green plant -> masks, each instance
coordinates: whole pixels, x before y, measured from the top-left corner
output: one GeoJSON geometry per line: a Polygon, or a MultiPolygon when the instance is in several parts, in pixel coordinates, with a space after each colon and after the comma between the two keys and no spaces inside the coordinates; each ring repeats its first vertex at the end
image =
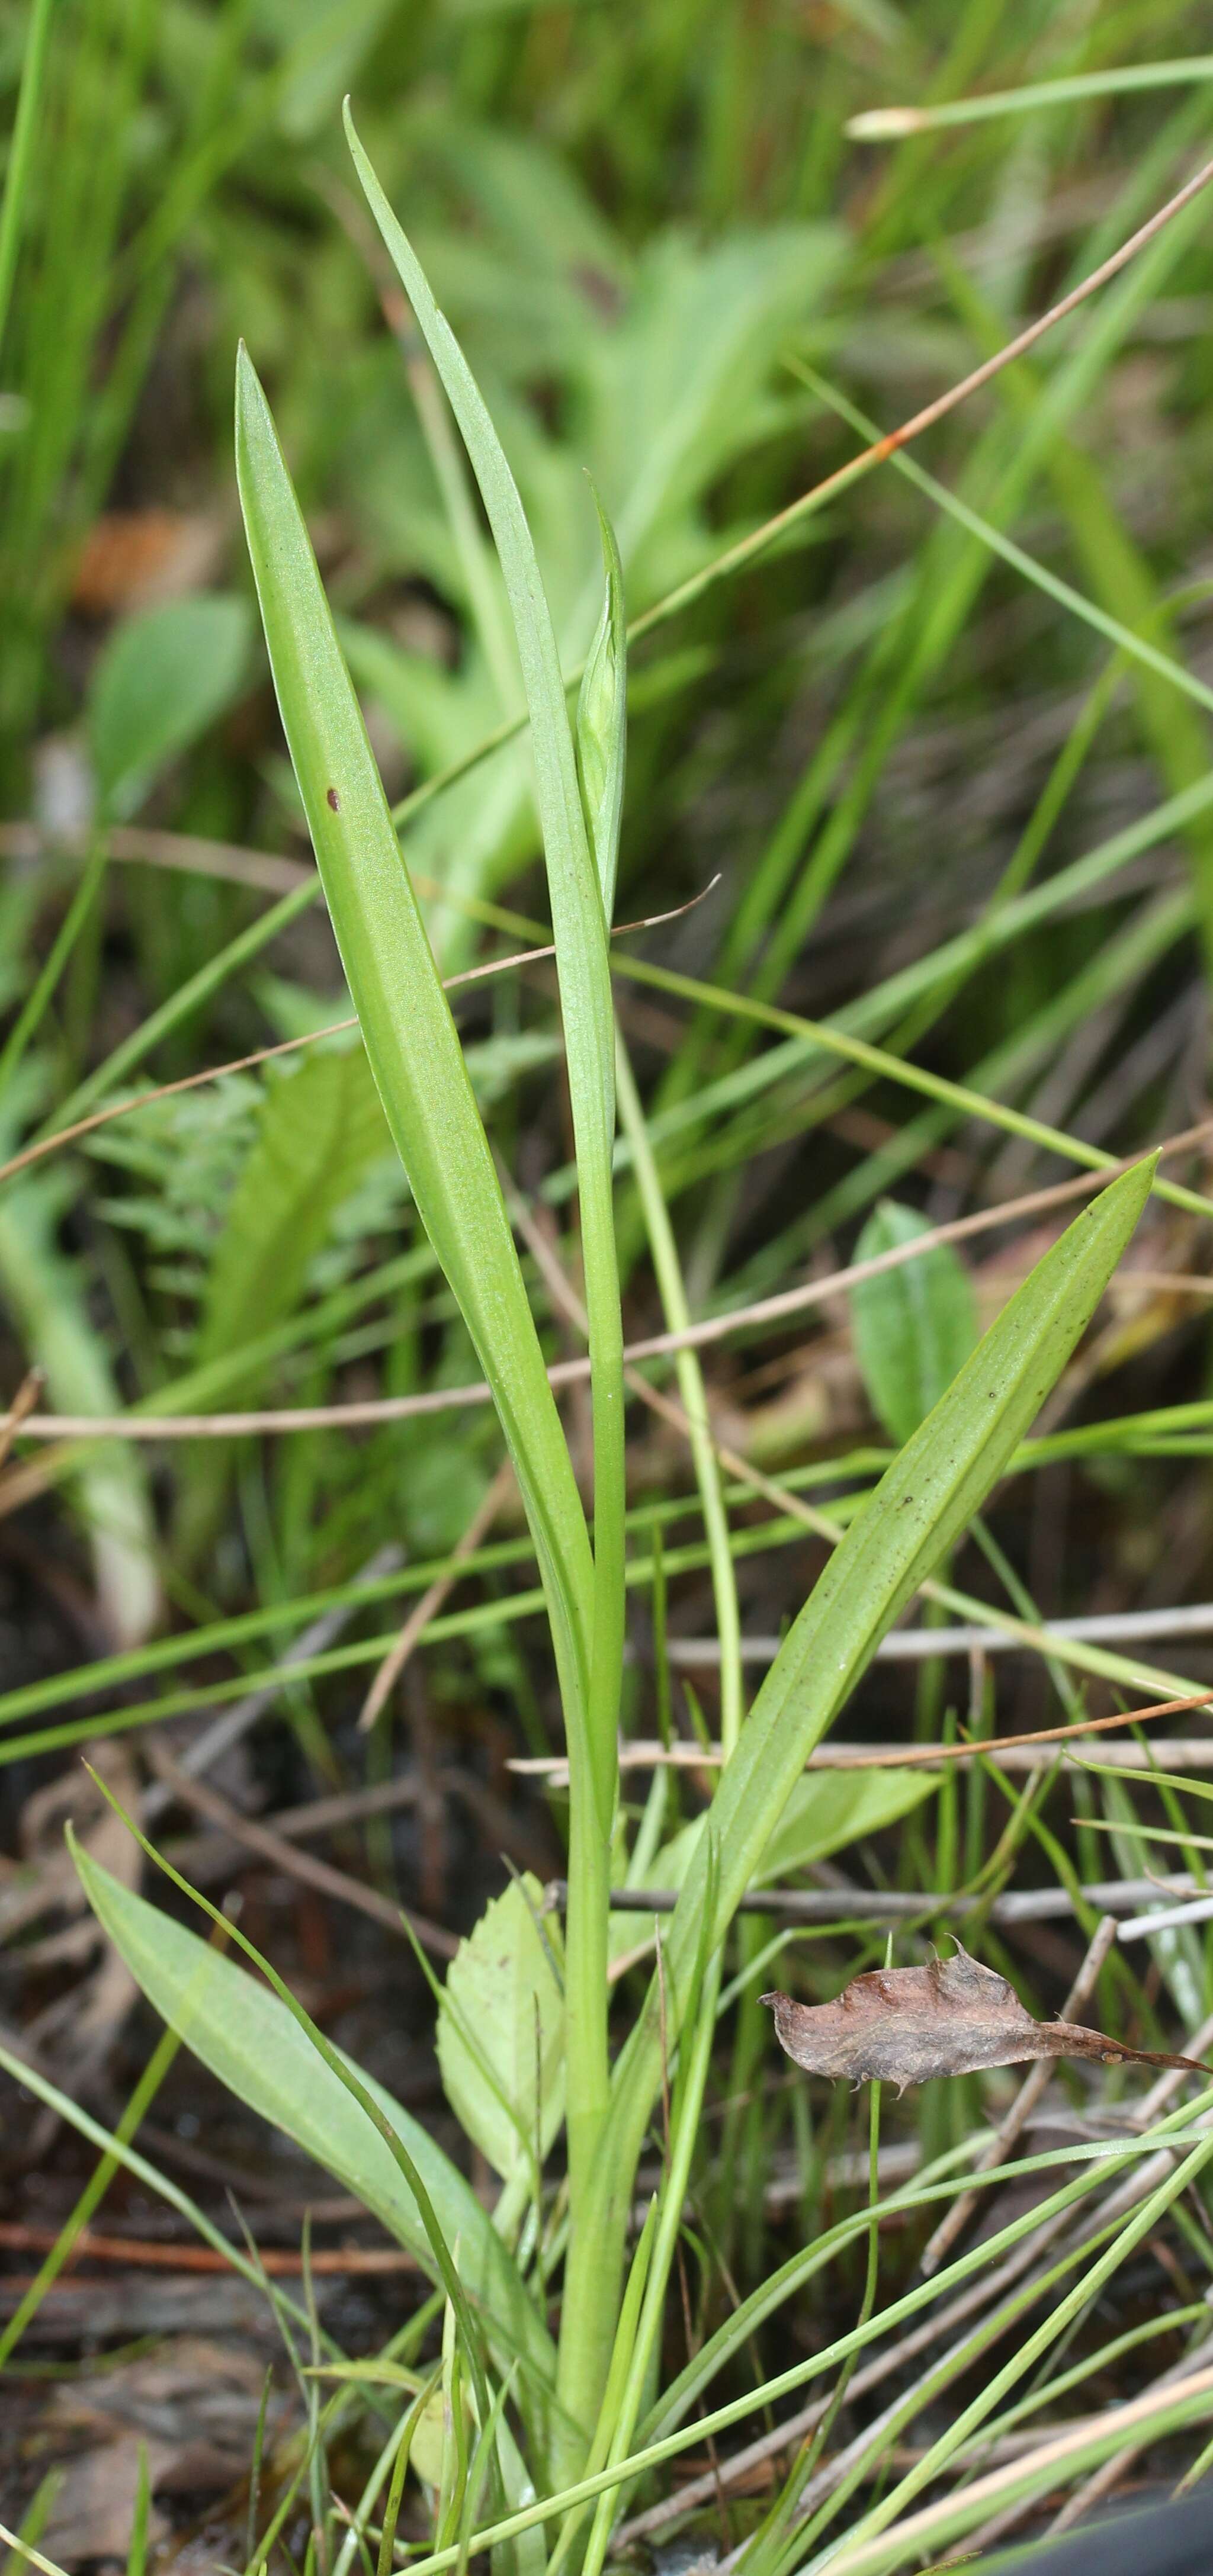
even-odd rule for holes
{"type": "MultiPolygon", "coordinates": [[[[926,1413],[848,1526],[731,1743],[711,1807],[681,1852],[678,1898],[650,1985],[612,2065],[607,2048],[612,1889],[621,1870],[617,1762],[625,1578],[624,1373],[613,1203],[616,1043],[607,950],[623,792],[626,686],[620,557],[604,520],[605,605],[572,718],[541,576],[517,491],[484,401],[350,125],[350,143],[367,200],[442,382],[481,492],[508,602],[525,697],[552,914],[574,1131],[594,1423],[592,1528],[588,1522],[547,1376],[493,1157],[268,406],[247,355],[238,368],[236,470],[282,721],[369,1064],[421,1219],[488,1381],[526,1510],[550,1622],[570,1767],[568,1910],[562,1955],[535,1923],[533,1891],[520,1886],[497,1911],[492,1948],[504,1982],[482,1997],[473,1935],[443,1999],[444,2063],[452,2098],[506,2180],[492,2220],[430,2137],[324,2041],[270,1970],[271,1993],[80,1854],[81,1877],[99,1916],[151,2000],[205,2063],[342,2177],[416,2255],[449,2302],[443,2369],[446,2432],[434,2477],[437,2565],[465,2559],[486,2512],[503,2547],[515,2532],[526,2566],[537,2565],[543,2516],[564,2515],[553,2564],[575,2550],[598,2576],[645,2419],[668,2433],[689,2403],[683,2386],[653,2395],[661,2326],[722,1991],[723,1944],[794,1795],[813,1813],[801,1774],[891,1622],[957,1541],[1014,1454],[1096,1308],[1152,1188],[1152,1162],[1125,1171],[1068,1227],[949,1382],[962,1343],[958,1325],[922,1377],[926,1413]],[[667,2170],[630,2262],[626,2242],[641,2151],[664,2086],[668,2092],[667,2170]],[[541,2177],[564,2091],[568,2191],[553,2231],[541,2177]],[[538,2020],[534,2060],[523,2045],[528,1992],[538,2020]],[[560,2263],[560,2323],[553,2338],[548,2309],[560,2263]],[[601,2497],[587,2535],[583,2507],[601,2497]]],[[[655,1171],[646,1166],[647,1221],[660,1231],[655,1171]]],[[[664,1293],[678,1299],[671,1240],[663,1240],[664,1293]]],[[[385,2482],[408,2438],[401,2430],[382,2456],[385,2482]]]]}

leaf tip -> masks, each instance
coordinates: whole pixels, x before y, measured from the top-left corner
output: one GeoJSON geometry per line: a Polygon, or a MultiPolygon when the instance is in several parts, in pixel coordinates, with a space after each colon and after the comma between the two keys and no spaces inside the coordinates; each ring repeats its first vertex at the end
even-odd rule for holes
{"type": "Polygon", "coordinates": [[[235,374],[235,415],[237,440],[239,444],[248,427],[250,416],[255,410],[268,410],[263,389],[245,340],[241,337],[237,348],[235,374]]]}

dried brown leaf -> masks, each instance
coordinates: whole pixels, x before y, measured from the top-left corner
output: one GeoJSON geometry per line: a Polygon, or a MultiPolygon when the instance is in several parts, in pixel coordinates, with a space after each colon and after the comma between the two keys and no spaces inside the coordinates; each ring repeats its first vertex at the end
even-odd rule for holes
{"type": "Polygon", "coordinates": [[[933,1956],[924,1966],[872,1971],[857,1977],[830,2003],[809,2007],[776,1992],[759,1999],[774,2009],[776,2034],[785,2052],[808,2072],[856,2083],[877,2080],[895,2083],[900,2089],[935,2078],[1027,2061],[1065,2057],[1213,2072],[1213,2068],[1193,2059],[1135,2049],[1094,2030],[1060,2020],[1044,2024],[1034,2019],[1005,1978],[974,1960],[957,1941],[954,1956],[945,1961],[933,1956]]]}

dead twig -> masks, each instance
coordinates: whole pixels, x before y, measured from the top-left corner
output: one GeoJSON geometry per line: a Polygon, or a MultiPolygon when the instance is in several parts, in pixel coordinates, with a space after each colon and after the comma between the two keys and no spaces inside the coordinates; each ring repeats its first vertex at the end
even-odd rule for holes
{"type": "MultiPolygon", "coordinates": [[[[223,2273],[228,2268],[218,2251],[207,2246],[165,2244],[133,2237],[96,2234],[86,2227],[75,2236],[68,2262],[73,2266],[79,2259],[180,2273],[223,2273]]],[[[314,2273],[335,2275],[418,2274],[422,2267],[404,2247],[312,2249],[306,2267],[314,2273]]],[[[55,2250],[61,2234],[52,2227],[0,2221],[0,2248],[17,2252],[43,2253],[55,2250]]],[[[289,2250],[258,2248],[258,2262],[269,2275],[291,2277],[304,2273],[303,2254],[289,2250]]],[[[15,2285],[4,2275],[3,2288],[9,2292],[15,2285]]]]}
{"type": "MultiPolygon", "coordinates": [[[[855,1884],[798,1890],[777,1888],[748,1890],[738,1899],[737,1912],[762,1914],[789,1926],[859,1921],[865,1924],[962,1920],[973,1915],[1006,1926],[1071,1918],[1077,1907],[1068,1889],[1058,1886],[1007,1892],[990,1900],[982,1896],[875,1890],[855,1884]]],[[[1126,1914],[1165,1896],[1198,1894],[1196,1881],[1187,1873],[1146,1879],[1106,1881],[1082,1886],[1077,1892],[1079,1900],[1108,1913],[1126,1914]]],[[[611,1894],[612,1911],[656,1915],[672,1914],[680,1896],[672,1889],[614,1889],[611,1894]]],[[[546,1885],[545,1900],[552,1911],[563,1911],[567,1902],[567,1881],[555,1878],[546,1885]]]]}
{"type": "Polygon", "coordinates": [[[461,1567],[485,1539],[515,1481],[512,1464],[507,1457],[498,1470],[455,1547],[449,1569],[429,1586],[408,1616],[397,1639],[375,1674],[358,1720],[359,1732],[367,1732],[374,1726],[425,1628],[441,1609],[456,1581],[461,1567]]]}
{"type": "MultiPolygon", "coordinates": [[[[827,1748],[821,1748],[821,1760],[811,1754],[805,1768],[835,1768],[851,1770],[928,1767],[969,1760],[999,1760],[1002,1755],[1028,1747],[1046,1748],[1078,1738],[1135,1725],[1161,1716],[1208,1706],[1213,1699],[1213,1690],[1132,1709],[996,1739],[873,1749],[854,1747],[836,1748],[832,1761],[827,1748]]],[[[677,1744],[667,1747],[653,1739],[635,1739],[620,1750],[620,1769],[655,1769],[667,1766],[704,1770],[722,1767],[725,1758],[722,1746],[677,1744]]],[[[544,1777],[554,1786],[567,1782],[567,1758],[557,1757],[512,1757],[509,1766],[515,1772],[544,1777]]]]}
{"type": "Polygon", "coordinates": [[[227,1799],[188,1775],[162,1745],[153,1744],[150,1757],[159,1777],[178,1799],[239,1843],[292,1877],[345,1904],[354,1907],[399,1935],[410,1929],[419,1943],[436,1957],[449,1961],[459,1948],[456,1937],[424,1916],[399,1906],[327,1863],[299,1850],[281,1834],[240,1814],[227,1799]]]}

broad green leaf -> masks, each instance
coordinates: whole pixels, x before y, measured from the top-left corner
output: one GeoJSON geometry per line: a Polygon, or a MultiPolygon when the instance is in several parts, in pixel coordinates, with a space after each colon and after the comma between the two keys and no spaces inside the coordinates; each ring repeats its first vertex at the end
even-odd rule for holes
{"type": "MultiPolygon", "coordinates": [[[[794,1785],[781,1817],[762,1853],[751,1882],[756,1887],[769,1886],[891,1824],[937,1790],[939,1782],[924,1769],[823,1772],[802,1776],[794,1785]]],[[[707,1819],[700,1817],[683,1827],[655,1856],[646,1881],[656,1888],[681,1889],[707,1819]]],[[[627,1947],[636,1941],[636,1917],[631,1915],[615,1918],[628,1928],[627,1947]]]]}
{"type": "Polygon", "coordinates": [[[460,1307],[493,1394],[526,1505],[548,1601],[566,1705],[574,1721],[588,1691],[592,1570],[584,1516],[542,1357],[492,1158],[361,716],[339,648],[312,550],[260,384],[243,349],[238,364],[236,436],[240,495],[279,705],[339,948],[375,1080],[423,1222],[460,1307]]]}
{"type": "Polygon", "coordinates": [[[779,1822],[764,1849],[754,1878],[757,1886],[770,1885],[896,1822],[938,1790],[939,1779],[922,1769],[891,1769],[865,1772],[830,1771],[804,1775],[794,1785],[779,1822]]]}
{"type": "MultiPolygon", "coordinates": [[[[447,2098],[463,2129],[503,2180],[509,2182],[520,2170],[531,2173],[553,2145],[564,2114],[564,2002],[551,1947],[546,1947],[535,1918],[543,1894],[537,1879],[515,1880],[490,1904],[460,1948],[447,1973],[437,2031],[438,2059],[447,2098]]],[[[548,1945],[560,1937],[554,1920],[545,1927],[548,1945]]]]}
{"type": "Polygon", "coordinates": [[[364,1050],[356,1046],[313,1055],[296,1070],[268,1081],[256,1135],[236,1185],[211,1266],[199,1332],[197,1355],[200,1362],[237,1347],[294,1311],[303,1293],[309,1264],[325,1240],[332,1217],[376,1161],[391,1151],[391,1141],[364,1050]]]}
{"type": "MultiPolygon", "coordinates": [[[[938,1244],[917,1258],[857,1283],[850,1295],[857,1362],[872,1406],[893,1439],[901,1444],[911,1436],[967,1360],[978,1334],[970,1275],[951,1245],[938,1244]]],[[[876,1257],[930,1232],[919,1213],[891,1199],[880,1202],[858,1237],[854,1256],[859,1263],[876,1257]]]]}
{"type": "Polygon", "coordinates": [[[592,1654],[593,1721],[588,1748],[603,1836],[609,1833],[614,1805],[617,1725],[623,1642],[624,1409],[621,1318],[613,1216],[613,1156],[615,1117],[615,1032],[605,913],[599,881],[589,843],[555,632],[522,502],[483,397],[358,139],[346,102],[346,133],[364,193],[447,395],[477,480],[499,557],[514,626],[529,717],[538,806],[549,888],[575,1139],[593,1394],[595,1559],[594,1640],[592,1654]]]}
{"type": "MultiPolygon", "coordinates": [[[[447,2444],[447,2417],[449,2405],[449,2371],[444,2368],[444,2384],[435,2387],[421,2405],[416,2418],[410,2449],[410,2461],[421,2481],[436,2496],[441,2483],[447,2444]]],[[[461,2392],[460,2400],[469,2430],[472,2420],[465,2393],[461,2392]]]]}
{"type": "MultiPolygon", "coordinates": [[[[807,1758],[861,1678],[882,1635],[979,1509],[1060,1373],[1099,1302],[1148,1197],[1156,1169],[1151,1157],[1121,1176],[1083,1211],[1016,1292],[924,1423],[906,1444],[842,1539],[767,1675],[732,1756],[722,1771],[710,1815],[717,1866],[716,1938],[720,1938],[775,1831],[807,1758]]],[[[604,2157],[604,2200],[610,2201],[613,2175],[630,2176],[661,2071],[661,2000],[653,1991],[616,2067],[614,2109],[604,2157]]],[[[675,2027],[693,1978],[708,1890],[707,1844],[695,1851],[665,1945],[666,2024],[675,2027]]]]}
{"type": "MultiPolygon", "coordinates": [[[[434,2278],[433,2255],[415,2201],[379,2132],[316,2051],[283,2002],[258,1979],[119,1882],[77,1846],[74,1856],[89,1902],[147,1998],[208,2069],[251,2110],[275,2124],[359,2199],[434,2278]]],[[[387,2114],[421,2177],[448,2245],[458,2247],[458,2270],[469,2298],[480,2308],[496,2358],[505,2364],[519,2356],[533,2388],[552,2381],[552,2345],[507,2250],[469,2185],[422,2127],[369,2075],[357,2070],[367,2090],[387,2114]]]]}
{"type": "Polygon", "coordinates": [[[107,816],[124,816],[137,808],[165,765],[188,749],[239,695],[248,663],[253,624],[247,601],[234,596],[206,595],[183,599],[130,616],[115,629],[98,659],[90,685],[87,710],[88,735],[102,809],[107,816]]]}

